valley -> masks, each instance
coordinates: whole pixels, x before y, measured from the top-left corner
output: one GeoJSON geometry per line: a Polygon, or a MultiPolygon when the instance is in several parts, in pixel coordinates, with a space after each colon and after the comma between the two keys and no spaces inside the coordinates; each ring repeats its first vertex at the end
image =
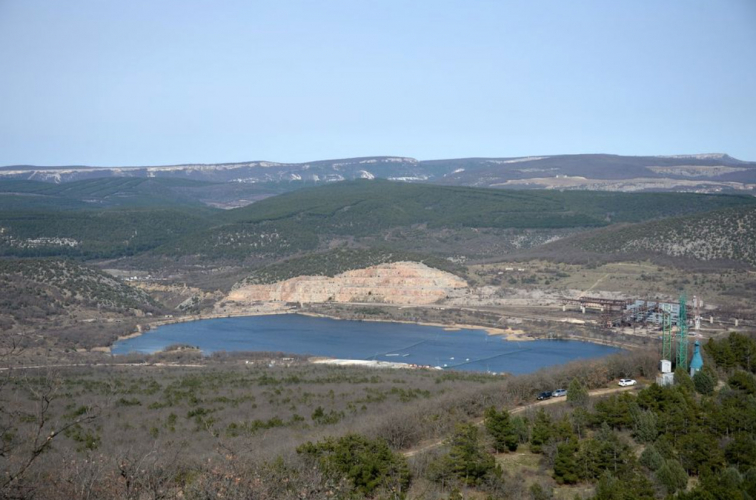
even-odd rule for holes
{"type": "MultiPolygon", "coordinates": [[[[329,446],[387,446],[382,456],[407,461],[409,498],[448,498],[452,487],[476,495],[516,498],[547,490],[556,498],[593,495],[610,486],[591,450],[610,442],[624,462],[633,462],[646,446],[636,421],[618,420],[616,407],[643,404],[643,416],[652,412],[648,398],[695,398],[678,384],[660,396],[656,388],[663,314],[687,295],[689,340],[709,347],[751,338],[756,329],[755,197],[741,194],[520,190],[364,179],[308,187],[238,183],[165,178],[157,170],[152,178],[102,178],[46,183],[0,179],[0,353],[3,359],[1,393],[13,403],[1,422],[8,430],[5,470],[16,475],[1,488],[9,495],[28,488],[50,498],[90,495],[119,498],[124,495],[202,498],[203,491],[254,492],[274,498],[334,498],[354,498],[356,485],[308,462],[329,446]],[[384,328],[375,337],[345,338],[360,348],[344,356],[317,355],[323,343],[336,343],[339,328],[322,327],[328,341],[309,338],[306,325],[310,319],[384,328]],[[449,465],[458,439],[470,439],[489,471],[470,484],[449,465]],[[496,441],[492,404],[520,427],[516,456],[496,441]],[[536,394],[570,386],[570,391],[592,390],[582,403],[532,405],[536,394]],[[248,338],[234,336],[242,322],[264,322],[272,314],[264,348],[248,351],[248,338]],[[112,346],[161,335],[168,330],[180,333],[149,353],[121,351],[112,346]],[[563,364],[566,352],[582,345],[621,354],[563,364]],[[561,462],[570,453],[594,469],[566,476],[561,462]],[[423,358],[442,334],[464,345],[423,358]],[[438,332],[409,343],[400,333],[431,324],[438,332]],[[617,378],[640,379],[642,388],[615,396],[617,378]],[[294,354],[287,350],[287,327],[306,347],[294,354]],[[53,449],[36,439],[37,432],[56,435],[53,449]],[[483,354],[472,350],[471,331],[483,338],[483,354]],[[282,473],[294,489],[272,487],[282,473]],[[500,374],[488,373],[501,356],[500,374]],[[138,464],[148,464],[149,473],[138,473],[138,464]],[[540,442],[542,427],[552,434],[540,442]],[[34,457],[28,473],[24,457],[34,457]],[[69,463],[59,472],[51,464],[69,463]],[[129,482],[132,493],[118,492],[129,482]]],[[[707,350],[707,378],[719,377],[720,398],[746,385],[723,353],[717,367],[707,350]]],[[[630,473],[618,473],[641,488],[666,488],[656,472],[630,473]]],[[[702,465],[671,443],[670,460],[686,461],[697,482],[702,465]]],[[[656,170],[691,178],[710,167],[666,165],[656,170]]],[[[742,166],[713,169],[716,175],[740,175],[742,166]]],[[[384,477],[379,488],[392,498],[392,482],[384,477]]]]}

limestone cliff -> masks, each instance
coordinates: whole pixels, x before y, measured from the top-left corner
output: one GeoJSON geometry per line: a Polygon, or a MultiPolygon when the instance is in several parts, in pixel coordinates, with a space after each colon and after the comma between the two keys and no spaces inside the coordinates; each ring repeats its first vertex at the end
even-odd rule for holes
{"type": "Polygon", "coordinates": [[[414,262],[398,262],[378,265],[362,269],[348,271],[333,277],[319,276],[302,276],[269,285],[246,285],[232,291],[223,302],[241,305],[256,302],[373,302],[395,304],[429,304],[445,298],[453,289],[467,288],[467,283],[455,275],[414,262]]]}

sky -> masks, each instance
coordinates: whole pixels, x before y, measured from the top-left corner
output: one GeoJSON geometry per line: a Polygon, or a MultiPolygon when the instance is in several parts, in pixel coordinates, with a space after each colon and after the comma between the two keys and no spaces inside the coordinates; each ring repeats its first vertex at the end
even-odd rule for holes
{"type": "Polygon", "coordinates": [[[721,152],[756,162],[756,1],[752,0],[569,0],[457,0],[239,0],[0,0],[0,164],[128,166],[263,160],[290,162],[377,155],[399,155],[425,159],[591,153],[641,155],[721,152]]]}

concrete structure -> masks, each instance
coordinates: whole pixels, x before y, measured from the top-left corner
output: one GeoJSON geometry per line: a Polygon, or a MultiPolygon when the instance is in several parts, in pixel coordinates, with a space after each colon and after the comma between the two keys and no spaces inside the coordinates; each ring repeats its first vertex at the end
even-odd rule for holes
{"type": "Polygon", "coordinates": [[[656,377],[656,383],[661,386],[670,386],[674,384],[674,373],[663,373],[656,377]]]}
{"type": "Polygon", "coordinates": [[[672,364],[670,360],[662,359],[660,363],[660,370],[662,374],[671,373],[672,371],[672,364]]]}

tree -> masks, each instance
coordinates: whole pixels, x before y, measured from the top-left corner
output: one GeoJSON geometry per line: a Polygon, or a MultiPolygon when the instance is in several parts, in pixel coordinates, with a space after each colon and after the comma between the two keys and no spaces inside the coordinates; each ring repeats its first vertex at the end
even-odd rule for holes
{"type": "Polygon", "coordinates": [[[510,418],[513,428],[513,430],[518,439],[518,443],[526,443],[529,441],[530,437],[529,421],[521,416],[515,416],[510,418]]]}
{"type": "Polygon", "coordinates": [[[692,474],[699,474],[719,470],[724,464],[724,456],[716,438],[712,433],[700,430],[696,430],[681,437],[678,443],[677,447],[680,459],[684,468],[692,474]]]}
{"type": "Polygon", "coordinates": [[[691,378],[687,370],[681,367],[677,367],[674,372],[674,381],[675,385],[681,387],[685,390],[691,392],[691,393],[695,391],[695,387],[691,378]]]}
{"type": "Polygon", "coordinates": [[[672,459],[665,461],[663,465],[656,471],[656,478],[664,487],[668,495],[672,495],[678,491],[686,488],[688,480],[688,476],[679,461],[672,459]]]}
{"type": "Polygon", "coordinates": [[[735,435],[734,439],[725,447],[725,457],[728,463],[733,466],[744,472],[756,465],[756,441],[752,435],[748,433],[742,432],[735,435]]]}
{"type": "Polygon", "coordinates": [[[535,453],[541,453],[543,445],[553,438],[553,425],[551,419],[541,407],[536,415],[535,421],[533,425],[531,437],[531,451],[535,453]]]}
{"type": "Polygon", "coordinates": [[[619,478],[610,473],[604,473],[599,480],[596,486],[596,491],[593,500],[651,500],[655,499],[654,492],[652,486],[646,478],[638,474],[633,474],[628,477],[619,478]]]}
{"type": "Polygon", "coordinates": [[[711,374],[704,370],[699,370],[693,377],[693,381],[695,388],[697,392],[703,395],[709,395],[713,394],[715,388],[716,382],[714,378],[711,374]]]}
{"type": "Polygon", "coordinates": [[[568,387],[566,399],[571,406],[585,408],[589,404],[590,398],[587,388],[576,378],[573,378],[568,387]]]}
{"type": "Polygon", "coordinates": [[[557,452],[554,465],[554,477],[558,484],[575,484],[580,480],[579,467],[575,457],[578,450],[578,440],[573,438],[557,446],[557,452]]]}
{"type": "Polygon", "coordinates": [[[429,466],[429,477],[437,482],[455,478],[470,486],[482,484],[488,475],[501,476],[502,473],[500,467],[496,465],[494,457],[483,449],[480,443],[477,426],[470,424],[457,424],[455,432],[449,440],[450,449],[448,454],[440,457],[429,466]]]}
{"type": "Polygon", "coordinates": [[[502,452],[506,450],[513,452],[517,450],[519,439],[516,433],[507,410],[503,410],[499,412],[493,407],[489,407],[485,413],[485,425],[487,430],[494,440],[494,447],[497,452],[502,452]]]}
{"type": "Polygon", "coordinates": [[[754,380],[754,376],[747,372],[738,369],[728,380],[728,385],[732,388],[743,392],[749,395],[753,395],[756,394],[756,381],[754,380]]]}
{"type": "Polygon", "coordinates": [[[657,471],[665,463],[664,459],[653,444],[649,444],[640,455],[640,463],[652,471],[657,471]]]}
{"type": "Polygon", "coordinates": [[[635,407],[633,414],[633,435],[639,443],[649,443],[654,441],[658,435],[657,423],[658,419],[657,415],[652,411],[645,411],[635,407]]]}
{"type": "Polygon", "coordinates": [[[606,422],[611,428],[620,429],[632,426],[632,416],[630,410],[630,404],[634,401],[634,397],[629,393],[626,392],[619,395],[615,394],[599,401],[595,405],[595,414],[594,421],[597,425],[606,422]]]}
{"type": "Polygon", "coordinates": [[[606,471],[610,472],[617,477],[622,477],[632,470],[634,458],[628,445],[620,440],[619,435],[606,424],[602,424],[601,429],[596,433],[594,438],[582,441],[581,446],[576,458],[583,478],[598,478],[606,471]]]}
{"type": "Polygon", "coordinates": [[[406,459],[402,455],[394,453],[382,439],[370,439],[353,434],[336,439],[328,438],[317,443],[308,442],[298,447],[296,451],[314,461],[325,475],[335,478],[346,477],[351,481],[355,489],[363,494],[368,495],[381,488],[397,493],[405,491],[409,485],[411,477],[406,459]]]}

